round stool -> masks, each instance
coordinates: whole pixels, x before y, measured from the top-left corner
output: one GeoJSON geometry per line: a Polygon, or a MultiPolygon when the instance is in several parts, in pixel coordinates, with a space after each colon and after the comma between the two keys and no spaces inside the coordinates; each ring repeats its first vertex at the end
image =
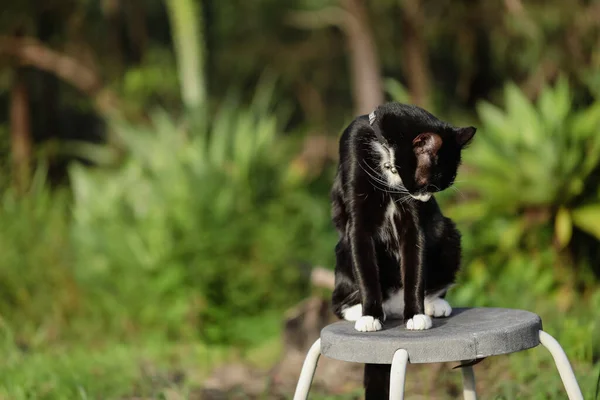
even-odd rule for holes
{"type": "MultiPolygon", "coordinates": [[[[540,343],[549,350],[553,357],[570,400],[584,400],[567,357],[560,345],[554,338],[542,330],[542,323],[539,316],[528,311],[498,308],[460,308],[454,310],[449,318],[433,318],[433,326],[430,330],[418,331],[407,330],[401,320],[389,320],[384,323],[383,330],[376,332],[359,332],[355,330],[353,322],[341,321],[325,327],[321,332],[320,338],[311,347],[305,360],[296,389],[294,400],[307,399],[319,356],[323,354],[327,357],[344,361],[371,364],[391,364],[390,387],[390,400],[404,399],[404,388],[407,363],[469,362],[491,356],[512,353],[536,347],[540,343]]],[[[462,366],[464,398],[468,400],[476,400],[475,381],[472,366],[462,366]]]]}

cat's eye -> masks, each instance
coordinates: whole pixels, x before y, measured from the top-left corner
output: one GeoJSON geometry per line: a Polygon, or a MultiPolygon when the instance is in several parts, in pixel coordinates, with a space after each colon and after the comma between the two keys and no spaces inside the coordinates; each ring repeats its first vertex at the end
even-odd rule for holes
{"type": "Polygon", "coordinates": [[[387,169],[391,169],[392,165],[391,167],[391,163],[387,162],[385,163],[384,164],[384,168],[387,169]]]}
{"type": "Polygon", "coordinates": [[[398,173],[397,172],[397,169],[394,167],[395,168],[391,168],[390,171],[394,174],[398,173]]]}

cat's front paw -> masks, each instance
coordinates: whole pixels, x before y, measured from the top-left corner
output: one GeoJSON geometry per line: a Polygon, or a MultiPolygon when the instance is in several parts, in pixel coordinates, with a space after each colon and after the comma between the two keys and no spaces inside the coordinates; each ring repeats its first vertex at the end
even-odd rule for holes
{"type": "Polygon", "coordinates": [[[430,315],[417,314],[407,321],[406,326],[407,330],[424,330],[432,328],[432,321],[430,315]]]}
{"type": "Polygon", "coordinates": [[[371,316],[362,316],[356,321],[355,326],[355,330],[362,332],[371,332],[378,331],[382,329],[382,324],[380,320],[371,316]]]}
{"type": "Polygon", "coordinates": [[[432,300],[425,299],[424,309],[425,307],[425,314],[432,317],[446,317],[450,316],[452,312],[452,308],[447,301],[441,298],[430,299],[432,300]]]}

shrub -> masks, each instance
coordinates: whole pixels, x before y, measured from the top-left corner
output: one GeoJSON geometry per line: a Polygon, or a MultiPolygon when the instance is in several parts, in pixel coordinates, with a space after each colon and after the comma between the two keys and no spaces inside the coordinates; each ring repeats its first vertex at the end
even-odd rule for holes
{"type": "Polygon", "coordinates": [[[477,229],[479,223],[483,223],[479,244],[489,250],[490,246],[505,249],[545,247],[553,243],[558,250],[570,244],[574,228],[577,233],[584,232],[595,237],[589,244],[595,247],[600,236],[600,188],[598,180],[592,177],[600,167],[600,102],[595,102],[591,106],[579,109],[572,103],[568,83],[560,78],[554,87],[544,87],[535,103],[530,102],[516,85],[508,84],[504,90],[505,110],[486,102],[479,103],[478,112],[482,125],[472,149],[465,153],[465,166],[458,183],[467,198],[452,209],[451,214],[462,222],[473,223],[473,229],[477,229]]]}
{"type": "Polygon", "coordinates": [[[544,88],[535,103],[529,101],[515,85],[508,84],[504,90],[505,104],[503,109],[486,102],[479,103],[480,129],[471,149],[465,152],[465,164],[457,182],[462,194],[446,204],[445,211],[459,223],[463,234],[464,266],[459,285],[452,293],[453,301],[461,305],[511,307],[529,309],[541,315],[546,325],[576,359],[591,362],[597,359],[600,327],[597,316],[593,315],[599,300],[597,282],[592,273],[593,259],[588,255],[598,247],[600,219],[600,201],[598,181],[594,176],[600,167],[600,101],[579,109],[572,103],[567,81],[560,79],[555,86],[544,88]],[[589,250],[585,257],[577,257],[577,249],[583,247],[589,250]]]}
{"type": "Polygon", "coordinates": [[[115,126],[130,154],[123,166],[115,170],[93,170],[74,165],[71,171],[74,196],[72,236],[77,253],[77,279],[90,290],[93,298],[88,311],[111,328],[124,332],[150,326],[173,335],[193,335],[198,328],[205,340],[241,344],[259,339],[263,334],[260,323],[253,334],[248,333],[253,320],[259,321],[270,310],[281,310],[301,298],[308,288],[297,262],[311,258],[308,252],[327,225],[328,211],[326,203],[315,200],[304,188],[306,184],[287,162],[285,142],[275,141],[281,125],[272,107],[269,86],[259,90],[250,108],[241,108],[235,101],[229,101],[218,111],[210,130],[190,129],[173,121],[164,113],[155,113],[149,128],[119,124],[115,126]]]}

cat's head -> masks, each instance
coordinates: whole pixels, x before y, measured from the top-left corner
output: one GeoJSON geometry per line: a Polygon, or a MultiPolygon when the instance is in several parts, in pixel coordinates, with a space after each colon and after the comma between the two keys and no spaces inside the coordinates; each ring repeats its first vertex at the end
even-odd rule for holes
{"type": "Polygon", "coordinates": [[[385,147],[387,151],[387,157],[382,153],[380,168],[390,184],[397,187],[403,186],[413,198],[422,201],[428,201],[432,194],[446,189],[453,184],[461,161],[461,152],[471,141],[476,131],[474,127],[456,128],[440,120],[421,108],[397,103],[390,103],[379,107],[376,111],[379,126],[386,142],[380,147],[385,147]]]}

